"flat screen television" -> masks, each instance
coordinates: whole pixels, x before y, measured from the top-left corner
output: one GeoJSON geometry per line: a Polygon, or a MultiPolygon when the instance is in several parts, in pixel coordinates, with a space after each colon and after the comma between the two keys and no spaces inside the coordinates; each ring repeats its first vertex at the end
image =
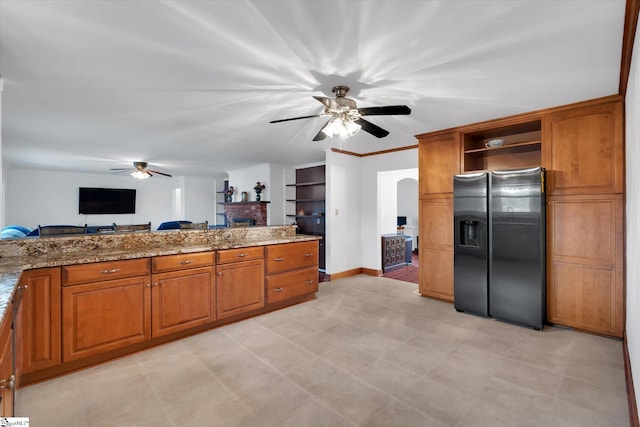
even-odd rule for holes
{"type": "Polygon", "coordinates": [[[95,188],[79,187],[79,214],[131,214],[135,213],[136,189],[95,188]]]}

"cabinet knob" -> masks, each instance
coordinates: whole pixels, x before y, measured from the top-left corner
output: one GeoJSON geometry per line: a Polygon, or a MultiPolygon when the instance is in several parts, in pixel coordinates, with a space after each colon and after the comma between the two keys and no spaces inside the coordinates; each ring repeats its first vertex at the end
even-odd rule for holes
{"type": "Polygon", "coordinates": [[[15,375],[12,374],[9,378],[4,380],[0,380],[0,389],[13,389],[15,385],[15,375]]]}
{"type": "Polygon", "coordinates": [[[249,254],[245,253],[240,253],[236,256],[241,257],[245,257],[249,254]]]}
{"type": "Polygon", "coordinates": [[[157,281],[156,283],[153,283],[154,288],[155,287],[159,286],[158,285],[157,281]]]}
{"type": "Polygon", "coordinates": [[[148,283],[144,286],[148,287],[152,286],[148,283]]]}
{"type": "Polygon", "coordinates": [[[313,256],[313,253],[305,253],[305,257],[309,257],[313,256]]]}
{"type": "Polygon", "coordinates": [[[274,261],[279,262],[283,261],[284,259],[284,257],[277,257],[279,258],[275,258],[274,261]]]}
{"type": "Polygon", "coordinates": [[[307,280],[306,279],[305,284],[313,284],[315,282],[312,278],[311,280],[307,280]]]}
{"type": "Polygon", "coordinates": [[[279,293],[283,291],[284,289],[284,287],[278,287],[280,288],[275,288],[274,291],[275,292],[279,293]]]}
{"type": "Polygon", "coordinates": [[[17,288],[22,290],[26,290],[28,289],[28,285],[26,284],[22,284],[24,285],[21,285],[17,288]]]}
{"type": "Polygon", "coordinates": [[[221,277],[223,273],[221,272],[223,271],[221,271],[216,274],[218,275],[216,276],[221,277]]]}

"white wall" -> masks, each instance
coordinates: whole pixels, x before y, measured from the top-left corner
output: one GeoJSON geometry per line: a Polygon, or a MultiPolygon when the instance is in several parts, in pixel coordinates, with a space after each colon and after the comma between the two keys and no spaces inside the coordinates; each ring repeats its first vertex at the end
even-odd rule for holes
{"type": "Polygon", "coordinates": [[[151,222],[154,230],[161,222],[186,219],[196,222],[214,218],[212,207],[215,202],[215,191],[208,189],[210,179],[198,177],[175,177],[171,178],[155,177],[145,180],[136,180],[127,175],[91,174],[6,168],[6,192],[5,196],[6,224],[22,225],[31,228],[44,224],[97,225],[107,225],[113,222],[125,224],[151,222]],[[136,213],[124,215],[78,215],[78,187],[128,188],[137,190],[136,199],[136,213]],[[180,194],[180,201],[175,201],[176,189],[180,194]]]}
{"type": "Polygon", "coordinates": [[[626,151],[626,291],[626,327],[627,343],[633,376],[635,384],[636,401],[640,403],[640,266],[638,262],[640,258],[640,226],[639,222],[640,214],[640,171],[637,167],[640,163],[640,31],[637,31],[635,39],[626,97],[625,109],[626,113],[626,133],[625,137],[626,151]]]}
{"type": "MultiPolygon", "coordinates": [[[[375,207],[373,212],[362,211],[361,202],[365,197],[365,192],[361,184],[361,176],[362,160],[357,157],[333,152],[329,150],[326,156],[326,240],[325,245],[326,265],[325,271],[329,274],[334,274],[362,267],[361,256],[361,222],[376,216],[375,207]]],[[[368,184],[375,188],[375,175],[374,180],[368,184]]]]}
{"type": "MultiPolygon", "coordinates": [[[[381,241],[380,237],[383,232],[381,217],[386,217],[387,226],[391,223],[396,224],[396,205],[397,183],[398,179],[413,177],[417,179],[418,157],[418,152],[417,148],[361,158],[362,167],[361,171],[362,205],[362,218],[360,226],[360,265],[365,268],[381,270],[381,241]],[[387,175],[385,181],[378,182],[378,173],[384,171],[406,171],[387,175]],[[384,186],[389,192],[378,190],[378,185],[384,186]],[[393,213],[385,212],[385,209],[393,209],[393,213]],[[378,215],[379,210],[383,213],[378,215]]],[[[392,231],[395,231],[395,224],[392,231]]]]}
{"type": "Polygon", "coordinates": [[[419,193],[418,186],[418,171],[416,168],[414,177],[400,180],[397,186],[397,216],[407,216],[407,225],[418,226],[418,220],[419,193]]]}
{"type": "MultiPolygon", "coordinates": [[[[398,190],[400,181],[409,181],[416,182],[415,187],[417,191],[418,168],[388,171],[383,171],[378,173],[378,203],[379,235],[397,233],[397,216],[400,215],[399,211],[398,200],[401,198],[398,190]]],[[[410,193],[406,196],[411,199],[411,205],[416,207],[412,213],[417,221],[417,216],[418,192],[410,193]]]]}

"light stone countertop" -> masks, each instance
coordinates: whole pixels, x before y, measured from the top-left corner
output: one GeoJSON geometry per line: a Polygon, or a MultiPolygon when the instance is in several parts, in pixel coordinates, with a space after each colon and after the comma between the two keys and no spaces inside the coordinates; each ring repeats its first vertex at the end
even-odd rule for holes
{"type": "Polygon", "coordinates": [[[14,295],[22,272],[31,269],[108,261],[142,258],[217,250],[319,240],[321,236],[303,235],[295,235],[295,228],[291,226],[277,227],[255,227],[259,230],[226,229],[222,232],[216,232],[215,229],[203,231],[193,230],[173,232],[130,233],[122,238],[115,235],[66,237],[56,237],[7,241],[0,241],[0,319],[4,320],[9,305],[14,295]],[[137,239],[139,244],[134,244],[137,239]]]}

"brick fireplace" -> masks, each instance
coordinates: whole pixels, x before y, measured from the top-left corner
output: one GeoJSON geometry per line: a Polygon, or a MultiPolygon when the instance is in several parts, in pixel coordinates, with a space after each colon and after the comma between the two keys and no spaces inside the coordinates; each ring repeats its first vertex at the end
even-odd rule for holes
{"type": "Polygon", "coordinates": [[[263,226],[267,225],[267,202],[260,201],[262,202],[250,201],[252,202],[237,202],[225,203],[224,208],[228,223],[233,225],[233,221],[237,219],[243,220],[248,219],[253,219],[256,226],[263,226]]]}

